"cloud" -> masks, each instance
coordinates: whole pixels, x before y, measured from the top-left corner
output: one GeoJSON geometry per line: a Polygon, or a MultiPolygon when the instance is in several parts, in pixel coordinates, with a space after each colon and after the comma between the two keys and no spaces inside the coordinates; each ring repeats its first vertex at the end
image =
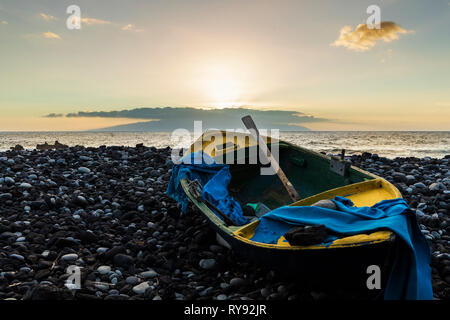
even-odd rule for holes
{"type": "Polygon", "coordinates": [[[385,42],[390,42],[399,38],[399,34],[403,34],[412,33],[413,31],[405,30],[394,22],[386,21],[381,22],[380,29],[369,29],[366,24],[360,24],[353,30],[352,26],[344,26],[340,31],[339,38],[330,45],[335,47],[342,46],[350,50],[362,52],[367,51],[374,47],[377,41],[381,40],[385,42]]]}
{"type": "MultiPolygon", "coordinates": [[[[176,108],[166,107],[164,108],[137,108],[129,110],[111,111],[83,111],[66,114],[67,118],[88,117],[113,118],[123,118],[145,120],[152,120],[150,121],[140,122],[121,126],[108,128],[108,130],[121,131],[169,131],[179,128],[184,128],[191,129],[194,121],[202,121],[203,129],[210,128],[225,129],[242,128],[242,123],[241,118],[245,115],[250,114],[260,126],[267,129],[276,128],[282,130],[308,130],[303,124],[329,121],[327,119],[319,118],[299,112],[293,111],[269,110],[257,110],[245,108],[237,108],[215,109],[209,110],[194,108],[176,108]]],[[[47,115],[47,117],[56,117],[53,115],[47,115]]]]}
{"type": "Polygon", "coordinates": [[[123,29],[121,30],[128,31],[141,32],[145,30],[141,29],[139,29],[133,24],[128,24],[121,28],[123,29]]]}
{"type": "Polygon", "coordinates": [[[40,15],[43,19],[47,21],[58,20],[57,18],[51,15],[48,15],[44,13],[40,13],[40,15]]]}
{"type": "MultiPolygon", "coordinates": [[[[141,32],[145,30],[141,29],[137,28],[134,24],[128,24],[124,26],[123,25],[122,28],[120,24],[116,23],[106,20],[88,17],[81,17],[81,26],[88,26],[105,25],[109,25],[115,27],[121,27],[121,29],[125,31],[128,31],[141,32]]],[[[76,22],[75,20],[74,23],[76,22]]]]}
{"type": "Polygon", "coordinates": [[[45,32],[41,35],[45,38],[48,39],[61,39],[61,38],[58,34],[51,32],[45,32]]]}
{"type": "Polygon", "coordinates": [[[44,117],[49,118],[57,118],[65,116],[62,114],[51,113],[49,114],[44,116],[44,117]]]}
{"type": "Polygon", "coordinates": [[[25,34],[23,37],[27,39],[47,39],[58,40],[62,39],[61,36],[53,32],[48,31],[48,32],[39,33],[29,34],[25,34]]]}
{"type": "Polygon", "coordinates": [[[1,22],[3,25],[7,25],[9,23],[7,21],[3,21],[1,22]]]}
{"type": "Polygon", "coordinates": [[[113,24],[109,21],[100,19],[92,18],[81,18],[81,22],[82,24],[91,25],[108,25],[113,24]]]}

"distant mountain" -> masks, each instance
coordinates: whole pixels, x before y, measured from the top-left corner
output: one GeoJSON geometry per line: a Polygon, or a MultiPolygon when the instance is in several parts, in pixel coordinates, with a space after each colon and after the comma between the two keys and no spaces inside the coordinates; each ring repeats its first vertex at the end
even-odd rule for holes
{"type": "MultiPolygon", "coordinates": [[[[120,118],[139,119],[140,121],[135,123],[96,129],[91,131],[171,131],[178,128],[182,128],[193,131],[194,121],[202,121],[202,129],[228,129],[243,128],[241,118],[246,115],[251,115],[259,127],[265,129],[277,129],[285,131],[309,131],[309,129],[303,125],[309,123],[328,121],[327,119],[317,118],[300,112],[290,111],[268,110],[266,111],[242,108],[211,109],[181,108],[163,107],[165,108],[139,108],[128,110],[115,111],[85,112],[69,113],[65,117],[87,117],[120,118]],[[146,119],[152,120],[150,121],[141,121],[146,119]]],[[[53,117],[56,115],[52,114],[47,117],[53,117]]]]}
{"type": "MultiPolygon", "coordinates": [[[[151,121],[139,122],[130,124],[120,125],[97,129],[91,130],[89,131],[98,132],[106,131],[123,132],[166,132],[181,128],[186,129],[190,131],[194,130],[194,119],[187,119],[183,121],[172,120],[171,123],[166,123],[169,121],[151,121]]],[[[272,124],[265,124],[255,119],[259,128],[270,129],[278,129],[282,131],[311,131],[308,128],[296,125],[283,125],[275,126],[272,124]]],[[[214,121],[209,120],[202,123],[202,127],[203,131],[207,129],[233,129],[240,128],[244,129],[244,126],[242,122],[235,122],[227,124],[217,123],[215,125],[211,124],[214,121]]]]}

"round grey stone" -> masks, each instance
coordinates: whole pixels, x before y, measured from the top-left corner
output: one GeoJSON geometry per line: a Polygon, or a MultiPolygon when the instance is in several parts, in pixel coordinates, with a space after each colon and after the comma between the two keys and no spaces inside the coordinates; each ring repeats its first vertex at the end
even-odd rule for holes
{"type": "Polygon", "coordinates": [[[109,285],[107,284],[101,283],[97,283],[96,282],[95,287],[100,290],[105,291],[109,289],[109,285]]]}
{"type": "Polygon", "coordinates": [[[14,184],[15,182],[15,180],[10,177],[5,177],[4,180],[5,183],[8,184],[14,184]]]}
{"type": "Polygon", "coordinates": [[[156,277],[158,275],[156,271],[152,270],[147,270],[149,271],[145,271],[141,273],[140,272],[140,276],[145,279],[152,278],[156,277]]]}
{"type": "Polygon", "coordinates": [[[20,272],[24,272],[27,273],[31,271],[31,268],[26,266],[25,267],[21,267],[19,270],[20,272]]]}
{"type": "Polygon", "coordinates": [[[80,167],[79,169],[78,167],[78,172],[86,174],[90,173],[92,171],[88,168],[84,167],[80,167]]]}
{"type": "Polygon", "coordinates": [[[241,278],[236,277],[236,278],[231,279],[230,281],[230,285],[234,287],[239,287],[245,284],[246,282],[247,281],[241,278]]]}
{"type": "Polygon", "coordinates": [[[132,290],[137,294],[144,294],[146,291],[150,286],[148,282],[144,282],[139,284],[135,286],[134,286],[132,290]]]}
{"type": "Polygon", "coordinates": [[[135,285],[139,283],[139,279],[137,277],[133,276],[128,276],[130,277],[127,277],[125,281],[126,283],[131,285],[135,285]]]}
{"type": "Polygon", "coordinates": [[[261,295],[265,298],[268,297],[271,293],[271,292],[268,288],[264,288],[260,290],[261,295]]]}
{"type": "Polygon", "coordinates": [[[24,257],[22,255],[16,254],[12,254],[11,253],[10,258],[18,259],[16,260],[24,261],[24,257]]]}
{"type": "Polygon", "coordinates": [[[101,247],[97,248],[96,252],[99,253],[104,253],[110,249],[105,247],[104,247],[101,247]]]}
{"type": "Polygon", "coordinates": [[[421,189],[427,189],[427,187],[421,182],[419,182],[412,185],[415,187],[421,189]]]}
{"type": "Polygon", "coordinates": [[[66,261],[73,261],[78,259],[78,255],[76,254],[66,254],[61,257],[61,260],[66,261]]]}
{"type": "Polygon", "coordinates": [[[99,266],[97,269],[97,271],[101,274],[107,274],[111,271],[111,267],[106,265],[102,265],[104,266],[99,266]]]}
{"type": "Polygon", "coordinates": [[[201,259],[199,263],[199,266],[204,269],[206,270],[213,269],[216,265],[216,260],[211,258],[212,259],[201,259]]]}

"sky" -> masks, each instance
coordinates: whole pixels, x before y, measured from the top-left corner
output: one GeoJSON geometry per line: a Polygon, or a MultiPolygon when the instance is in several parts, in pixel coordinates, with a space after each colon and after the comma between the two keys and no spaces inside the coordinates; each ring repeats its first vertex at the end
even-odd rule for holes
{"type": "Polygon", "coordinates": [[[80,112],[105,112],[160,107],[217,109],[241,107],[260,110],[293,111],[309,117],[293,117],[293,124],[313,130],[450,130],[450,2],[441,0],[353,0],[318,0],[314,1],[286,0],[275,1],[257,0],[162,0],[142,1],[98,0],[94,1],[36,0],[0,0],[0,131],[37,131],[86,130],[133,123],[137,119],[118,117],[69,117],[65,115],[80,112]],[[69,5],[78,5],[81,12],[81,29],[68,29],[66,23],[70,15],[66,11],[69,5]],[[366,24],[370,15],[366,10],[371,4],[380,7],[381,29],[370,29],[366,24]]]}

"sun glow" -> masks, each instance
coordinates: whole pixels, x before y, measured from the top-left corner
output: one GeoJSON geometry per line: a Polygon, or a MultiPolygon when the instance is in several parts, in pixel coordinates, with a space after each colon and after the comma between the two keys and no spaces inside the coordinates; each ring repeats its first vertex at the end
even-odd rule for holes
{"type": "Polygon", "coordinates": [[[202,87],[204,88],[205,94],[208,101],[208,104],[216,108],[225,108],[245,105],[242,101],[243,85],[240,74],[236,71],[237,69],[230,66],[220,65],[209,66],[209,67],[204,74],[202,87]]]}

